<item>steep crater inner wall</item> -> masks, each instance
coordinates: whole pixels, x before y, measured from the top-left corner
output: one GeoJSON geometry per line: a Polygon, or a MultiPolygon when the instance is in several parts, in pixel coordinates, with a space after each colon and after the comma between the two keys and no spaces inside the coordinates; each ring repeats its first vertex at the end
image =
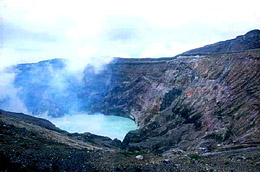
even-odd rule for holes
{"type": "Polygon", "coordinates": [[[141,129],[128,133],[124,141],[124,147],[130,149],[146,149],[164,151],[177,147],[183,149],[213,150],[226,145],[258,143],[260,139],[259,129],[260,75],[260,59],[259,40],[259,31],[256,30],[232,40],[221,42],[187,52],[173,58],[151,59],[116,59],[97,73],[91,66],[87,67],[80,80],[77,76],[65,73],[62,60],[45,61],[40,63],[19,65],[15,82],[16,87],[20,89],[19,96],[25,103],[32,113],[39,114],[48,111],[54,116],[61,116],[71,111],[81,111],[93,113],[100,112],[109,115],[117,115],[133,119],[141,129]],[[34,94],[37,90],[38,95],[34,94]]]}

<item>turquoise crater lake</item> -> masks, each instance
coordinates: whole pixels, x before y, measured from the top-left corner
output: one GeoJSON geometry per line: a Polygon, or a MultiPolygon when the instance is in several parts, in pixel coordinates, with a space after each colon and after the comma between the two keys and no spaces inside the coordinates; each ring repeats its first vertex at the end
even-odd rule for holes
{"type": "Polygon", "coordinates": [[[137,126],[133,120],[126,118],[117,116],[98,114],[91,115],[85,114],[74,114],[70,115],[66,115],[62,117],[58,118],[48,117],[45,116],[44,118],[52,122],[57,127],[68,132],[73,133],[77,132],[78,133],[90,132],[90,133],[103,136],[107,136],[111,138],[112,139],[116,138],[120,140],[123,140],[125,136],[129,131],[137,129],[137,126]]]}

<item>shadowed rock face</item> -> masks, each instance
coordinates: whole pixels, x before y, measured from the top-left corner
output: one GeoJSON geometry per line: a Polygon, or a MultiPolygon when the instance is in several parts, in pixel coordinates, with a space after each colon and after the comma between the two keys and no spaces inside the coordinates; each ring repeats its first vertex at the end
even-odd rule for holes
{"type": "MultiPolygon", "coordinates": [[[[30,87],[37,91],[40,87],[45,95],[44,99],[40,96],[30,96],[35,104],[26,104],[28,108],[37,109],[36,114],[47,110],[60,117],[71,108],[77,107],[81,110],[92,112],[99,112],[133,118],[141,129],[128,133],[123,142],[125,149],[148,149],[163,152],[176,147],[186,150],[194,150],[209,151],[235,144],[252,145],[260,142],[260,109],[259,105],[260,99],[260,49],[260,30],[255,30],[231,40],[221,42],[189,51],[172,58],[150,59],[116,59],[105,67],[101,72],[95,73],[90,67],[86,68],[82,82],[74,82],[75,76],[69,76],[65,78],[68,93],[60,97],[55,94],[48,94],[53,89],[49,90],[42,86],[42,82],[33,82],[29,79],[23,79],[24,75],[32,70],[32,66],[19,66],[20,71],[16,78],[16,85],[22,88],[20,96],[23,100],[28,97],[24,91],[30,87]],[[63,109],[68,100],[80,102],[80,106],[72,103],[70,108],[63,109]]],[[[48,72],[49,68],[43,62],[42,71],[48,72]]],[[[37,73],[29,72],[34,77],[37,73]]],[[[47,64],[52,66],[53,62],[47,64]]]]}

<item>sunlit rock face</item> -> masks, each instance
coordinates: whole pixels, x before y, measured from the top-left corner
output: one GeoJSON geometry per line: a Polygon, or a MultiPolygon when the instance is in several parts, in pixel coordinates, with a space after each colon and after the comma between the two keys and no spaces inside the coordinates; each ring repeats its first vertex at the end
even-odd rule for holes
{"type": "MultiPolygon", "coordinates": [[[[259,141],[260,121],[258,108],[259,106],[260,91],[258,86],[260,82],[260,50],[253,50],[244,52],[236,53],[214,55],[190,56],[182,57],[178,59],[165,62],[166,70],[159,79],[159,82],[153,81],[153,84],[146,87],[145,91],[137,96],[139,99],[140,111],[136,108],[132,111],[140,118],[137,118],[142,127],[139,131],[131,132],[126,136],[124,143],[132,148],[137,147],[153,149],[163,151],[173,147],[177,147],[184,149],[214,150],[218,145],[233,144],[233,142],[240,143],[259,141]],[[153,96],[153,92],[157,93],[156,100],[153,96]],[[141,102],[146,99],[145,103],[141,102]]],[[[138,83],[145,87],[146,80],[143,80],[138,83]]]]}

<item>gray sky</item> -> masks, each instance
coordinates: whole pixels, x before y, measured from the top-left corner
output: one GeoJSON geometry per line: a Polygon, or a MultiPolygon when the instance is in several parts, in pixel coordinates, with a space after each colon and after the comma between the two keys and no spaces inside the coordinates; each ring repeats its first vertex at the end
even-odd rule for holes
{"type": "Polygon", "coordinates": [[[260,0],[220,0],[216,1],[204,0],[162,0],[158,1],[134,0],[129,1],[123,0],[96,1],[79,0],[0,0],[0,14],[1,18],[0,29],[1,38],[0,57],[1,63],[0,67],[23,62],[34,62],[45,59],[60,58],[66,58],[75,60],[75,65],[83,65],[82,61],[87,62],[93,60],[97,62],[111,59],[110,57],[163,57],[167,56],[170,57],[182,52],[208,44],[227,39],[233,38],[238,35],[243,34],[250,30],[260,28],[260,0]]]}

